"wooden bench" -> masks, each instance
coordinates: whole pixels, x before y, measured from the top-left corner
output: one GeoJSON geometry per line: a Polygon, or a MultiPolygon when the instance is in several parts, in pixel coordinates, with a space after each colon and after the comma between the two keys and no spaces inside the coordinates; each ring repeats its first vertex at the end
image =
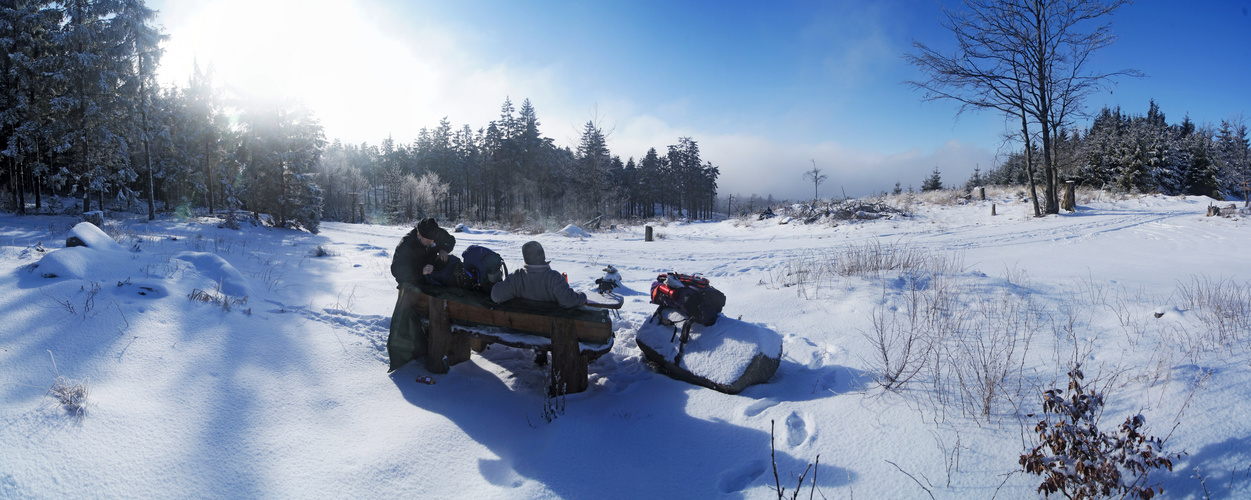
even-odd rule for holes
{"type": "Polygon", "coordinates": [[[584,308],[562,309],[553,304],[514,299],[504,304],[495,304],[484,294],[456,288],[427,286],[418,294],[416,308],[428,320],[426,367],[430,373],[447,373],[451,366],[468,360],[473,352],[481,352],[492,343],[533,350],[537,353],[551,353],[550,390],[552,394],[578,393],[586,390],[589,385],[588,364],[611,350],[614,336],[608,310],[584,308]]]}

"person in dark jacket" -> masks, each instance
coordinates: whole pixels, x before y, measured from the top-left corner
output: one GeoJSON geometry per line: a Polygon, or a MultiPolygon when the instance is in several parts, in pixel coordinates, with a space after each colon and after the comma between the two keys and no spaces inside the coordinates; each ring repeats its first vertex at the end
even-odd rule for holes
{"type": "Polygon", "coordinates": [[[426,218],[419,223],[416,228],[405,236],[395,251],[390,271],[400,285],[407,282],[419,287],[424,284],[445,285],[454,284],[445,280],[449,265],[456,258],[450,255],[455,246],[456,240],[452,235],[442,228],[431,218],[426,218]]]}
{"type": "Polygon", "coordinates": [[[534,240],[523,244],[522,250],[525,266],[508,275],[503,281],[495,285],[491,292],[491,299],[498,304],[516,298],[556,303],[565,308],[574,308],[588,303],[586,293],[573,291],[564,276],[549,267],[542,245],[534,240]]]}
{"type": "Polygon", "coordinates": [[[387,346],[390,362],[390,372],[410,361],[425,355],[427,349],[425,332],[421,325],[419,317],[414,308],[417,302],[417,295],[423,286],[453,284],[450,279],[458,258],[449,255],[455,245],[455,238],[430,218],[426,218],[404,237],[394,253],[391,271],[398,284],[399,294],[392,318],[387,346]]]}

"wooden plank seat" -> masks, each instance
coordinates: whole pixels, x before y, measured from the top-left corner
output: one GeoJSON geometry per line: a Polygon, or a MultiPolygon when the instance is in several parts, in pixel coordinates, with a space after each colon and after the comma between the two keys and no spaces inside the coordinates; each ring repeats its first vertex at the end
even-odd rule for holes
{"type": "Polygon", "coordinates": [[[612,325],[608,310],[583,308],[563,309],[554,304],[514,299],[504,304],[496,304],[484,294],[457,288],[426,286],[417,296],[416,309],[424,316],[427,323],[427,344],[426,369],[432,373],[446,373],[451,366],[469,359],[471,351],[482,352],[488,345],[497,344],[551,354],[551,384],[549,390],[554,394],[583,392],[589,385],[588,363],[610,351],[613,344],[612,325]]]}

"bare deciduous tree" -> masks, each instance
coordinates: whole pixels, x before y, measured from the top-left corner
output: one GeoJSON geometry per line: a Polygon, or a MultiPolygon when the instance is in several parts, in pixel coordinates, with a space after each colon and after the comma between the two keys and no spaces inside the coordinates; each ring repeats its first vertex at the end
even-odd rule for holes
{"type": "MultiPolygon", "coordinates": [[[[1086,25],[1103,18],[1129,2],[1125,0],[964,0],[965,11],[945,10],[944,26],[956,36],[956,50],[950,54],[942,53],[920,42],[914,42],[915,54],[905,54],[906,59],[927,74],[928,80],[906,82],[913,87],[924,91],[926,100],[951,99],[961,103],[959,111],[994,109],[1021,120],[1021,135],[1027,157],[1027,165],[1032,165],[1031,122],[1037,124],[1042,145],[1046,214],[1059,213],[1054,139],[1073,116],[1079,115],[1085,97],[1118,76],[1141,76],[1136,70],[1123,70],[1107,73],[1091,72],[1088,67],[1090,54],[1115,42],[1108,23],[1098,25],[1088,32],[1079,31],[1086,25]]],[[[1041,215],[1032,170],[1027,168],[1037,215],[1041,215]]]]}
{"type": "Polygon", "coordinates": [[[804,178],[813,182],[814,184],[814,205],[819,198],[818,190],[821,183],[827,180],[828,176],[821,173],[821,170],[816,167],[815,163],[815,159],[812,160],[813,165],[813,169],[804,173],[804,178]]]}

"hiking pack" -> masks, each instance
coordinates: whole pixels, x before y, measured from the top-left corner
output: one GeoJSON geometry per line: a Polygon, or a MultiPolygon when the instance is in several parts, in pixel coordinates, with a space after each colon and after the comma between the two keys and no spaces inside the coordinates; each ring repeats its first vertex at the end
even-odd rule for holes
{"type": "Polygon", "coordinates": [[[713,325],[725,304],[726,297],[723,293],[711,286],[706,278],[698,275],[689,275],[673,272],[658,275],[651,287],[651,303],[676,309],[698,323],[708,326],[713,325]]]}
{"type": "Polygon", "coordinates": [[[597,286],[597,293],[603,294],[611,293],[614,289],[621,286],[622,279],[616,268],[611,265],[609,265],[603,269],[606,274],[603,278],[596,279],[595,282],[597,286]]]}
{"type": "Polygon", "coordinates": [[[480,245],[471,245],[462,252],[463,270],[469,277],[468,289],[489,293],[494,284],[502,282],[507,272],[506,265],[500,255],[496,252],[480,245]]]}

